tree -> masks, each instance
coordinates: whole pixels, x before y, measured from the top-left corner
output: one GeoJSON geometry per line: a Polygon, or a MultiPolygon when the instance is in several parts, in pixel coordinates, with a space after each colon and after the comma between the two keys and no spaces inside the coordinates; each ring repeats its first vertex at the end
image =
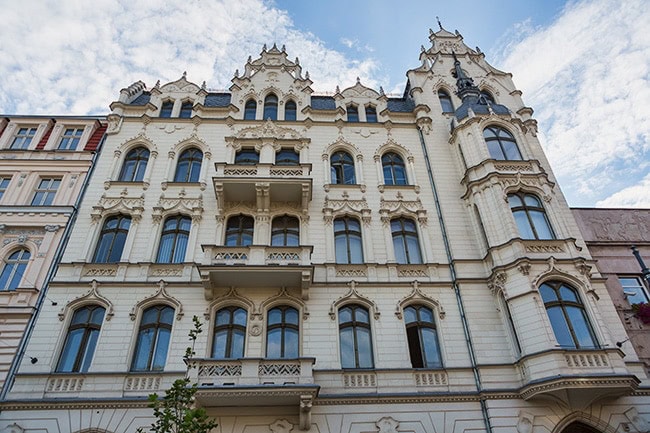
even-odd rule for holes
{"type": "MultiPolygon", "coordinates": [[[[176,380],[166,392],[164,397],[160,398],[156,393],[149,395],[150,406],[153,410],[155,419],[148,431],[155,433],[209,433],[211,429],[217,427],[217,423],[207,415],[205,408],[196,408],[194,396],[198,389],[198,385],[190,381],[189,372],[192,367],[191,360],[195,354],[194,348],[197,337],[202,331],[202,324],[197,316],[193,316],[193,328],[189,333],[189,338],[192,346],[187,348],[183,358],[187,366],[187,371],[184,378],[176,380]]],[[[143,429],[139,428],[137,433],[144,433],[143,429]]]]}

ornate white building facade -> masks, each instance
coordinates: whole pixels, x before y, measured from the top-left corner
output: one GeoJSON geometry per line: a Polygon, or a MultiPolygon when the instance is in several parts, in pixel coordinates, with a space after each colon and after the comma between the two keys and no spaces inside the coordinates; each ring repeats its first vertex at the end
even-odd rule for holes
{"type": "Polygon", "coordinates": [[[420,52],[420,66],[407,72],[408,80],[403,98],[392,98],[358,83],[329,97],[313,95],[309,75],[280,48],[265,49],[234,76],[228,93],[214,93],[183,78],[148,90],[140,81],[123,90],[111,107],[106,143],[80,209],[80,215],[48,294],[59,306],[44,304],[25,352],[39,363],[22,362],[6,399],[0,403],[0,432],[131,432],[152,422],[145,396],[163,390],[186,373],[183,359],[193,316],[200,316],[205,330],[197,341],[192,377],[198,384],[197,403],[219,422],[218,432],[476,432],[642,432],[648,430],[650,383],[643,366],[626,340],[626,334],[537,139],[535,122],[508,74],[489,66],[481,52],[466,47],[461,36],[442,29],[430,35],[431,47],[420,52]]]}

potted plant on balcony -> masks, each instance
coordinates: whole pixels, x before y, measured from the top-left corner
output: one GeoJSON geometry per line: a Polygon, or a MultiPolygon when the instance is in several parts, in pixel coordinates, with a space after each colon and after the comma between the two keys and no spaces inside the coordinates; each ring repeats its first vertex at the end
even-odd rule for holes
{"type": "Polygon", "coordinates": [[[635,316],[645,324],[650,324],[650,303],[639,303],[631,305],[635,316]]]}
{"type": "MultiPolygon", "coordinates": [[[[196,339],[202,331],[202,324],[197,316],[193,316],[194,327],[189,333],[189,338],[191,342],[191,347],[187,347],[183,358],[187,366],[185,378],[175,380],[162,398],[155,393],[149,395],[150,406],[153,410],[155,419],[148,431],[155,433],[209,433],[213,428],[217,427],[217,423],[207,415],[205,409],[196,407],[194,403],[194,396],[198,388],[197,383],[191,383],[189,376],[189,371],[192,367],[189,361],[195,354],[194,348],[196,339]]],[[[144,433],[143,428],[139,428],[137,433],[144,433]]]]}

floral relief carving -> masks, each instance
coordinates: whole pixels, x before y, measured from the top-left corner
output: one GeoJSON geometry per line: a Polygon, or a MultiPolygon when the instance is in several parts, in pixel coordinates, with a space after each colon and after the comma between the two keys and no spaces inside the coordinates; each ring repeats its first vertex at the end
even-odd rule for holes
{"type": "Polygon", "coordinates": [[[363,197],[359,200],[350,200],[348,194],[344,193],[342,199],[331,199],[326,195],[325,200],[323,207],[324,220],[326,224],[331,225],[335,216],[349,213],[359,215],[366,226],[370,224],[371,218],[371,211],[369,208],[365,197],[363,197]]]}
{"type": "Polygon", "coordinates": [[[380,202],[380,209],[379,211],[381,220],[384,225],[388,225],[391,219],[397,215],[404,214],[416,217],[420,225],[426,226],[428,221],[426,212],[420,200],[403,200],[401,194],[398,194],[398,200],[387,200],[382,198],[380,202]]]}
{"type": "Polygon", "coordinates": [[[191,215],[193,221],[200,221],[204,210],[203,205],[202,195],[193,198],[185,196],[185,191],[184,189],[179,192],[178,197],[165,197],[164,192],[160,197],[157,205],[153,207],[152,218],[154,223],[156,224],[160,223],[164,215],[176,212],[185,213],[191,215]]]}
{"type": "Polygon", "coordinates": [[[144,193],[138,197],[126,197],[126,189],[121,193],[120,197],[107,197],[106,194],[103,194],[97,205],[93,206],[91,213],[91,219],[93,223],[96,223],[110,213],[115,213],[122,212],[131,215],[134,222],[139,222],[144,211],[144,193]]]}

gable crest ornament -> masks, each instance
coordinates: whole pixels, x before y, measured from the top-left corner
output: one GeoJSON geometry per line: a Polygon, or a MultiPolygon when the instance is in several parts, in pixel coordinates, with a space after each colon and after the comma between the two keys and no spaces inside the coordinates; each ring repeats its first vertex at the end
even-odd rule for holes
{"type": "Polygon", "coordinates": [[[345,304],[357,302],[369,308],[372,312],[374,319],[378,320],[380,316],[380,312],[376,303],[357,291],[357,282],[353,280],[348,283],[350,290],[344,295],[332,303],[330,309],[329,314],[331,319],[335,321],[337,311],[339,307],[345,304]]]}
{"type": "Polygon", "coordinates": [[[90,282],[91,288],[87,293],[67,303],[58,314],[59,321],[63,321],[65,317],[70,311],[74,310],[79,306],[85,304],[99,304],[106,309],[105,318],[106,321],[110,321],[114,314],[112,302],[98,292],[99,283],[95,279],[90,282]]]}
{"type": "Polygon", "coordinates": [[[379,211],[381,220],[384,225],[388,225],[391,218],[397,215],[404,214],[413,216],[417,218],[419,224],[426,227],[428,219],[424,208],[420,200],[405,200],[399,195],[397,200],[387,200],[382,198],[380,202],[380,209],[379,211]]]}
{"type": "Polygon", "coordinates": [[[160,197],[157,205],[153,208],[152,217],[154,224],[159,224],[161,221],[164,215],[176,212],[190,215],[193,222],[197,222],[201,220],[203,211],[204,211],[203,205],[202,194],[194,198],[185,196],[185,190],[180,190],[178,197],[165,197],[164,192],[160,197]]]}
{"type": "Polygon", "coordinates": [[[396,317],[401,320],[403,319],[403,308],[411,304],[422,303],[434,307],[434,310],[437,310],[440,320],[445,319],[446,313],[442,305],[436,300],[428,296],[421,291],[419,286],[419,282],[416,280],[411,283],[412,287],[411,293],[397,302],[395,312],[396,317]]]}
{"type": "Polygon", "coordinates": [[[360,216],[365,226],[370,225],[371,217],[371,211],[364,196],[359,200],[351,200],[347,194],[345,194],[342,199],[331,199],[326,196],[323,208],[324,220],[327,225],[331,225],[335,216],[349,213],[360,216]]]}
{"type": "Polygon", "coordinates": [[[91,219],[92,223],[96,223],[110,213],[117,213],[122,212],[131,216],[134,222],[139,222],[144,211],[144,193],[138,197],[127,197],[126,189],[121,192],[120,197],[109,197],[103,194],[97,205],[93,206],[91,213],[91,219]]]}
{"type": "Polygon", "coordinates": [[[140,301],[134,306],[129,314],[131,320],[135,321],[138,311],[146,306],[160,303],[173,306],[176,314],[176,320],[180,320],[183,315],[183,307],[180,301],[168,294],[166,290],[167,283],[163,280],[158,281],[158,289],[154,295],[145,298],[140,301]]]}

